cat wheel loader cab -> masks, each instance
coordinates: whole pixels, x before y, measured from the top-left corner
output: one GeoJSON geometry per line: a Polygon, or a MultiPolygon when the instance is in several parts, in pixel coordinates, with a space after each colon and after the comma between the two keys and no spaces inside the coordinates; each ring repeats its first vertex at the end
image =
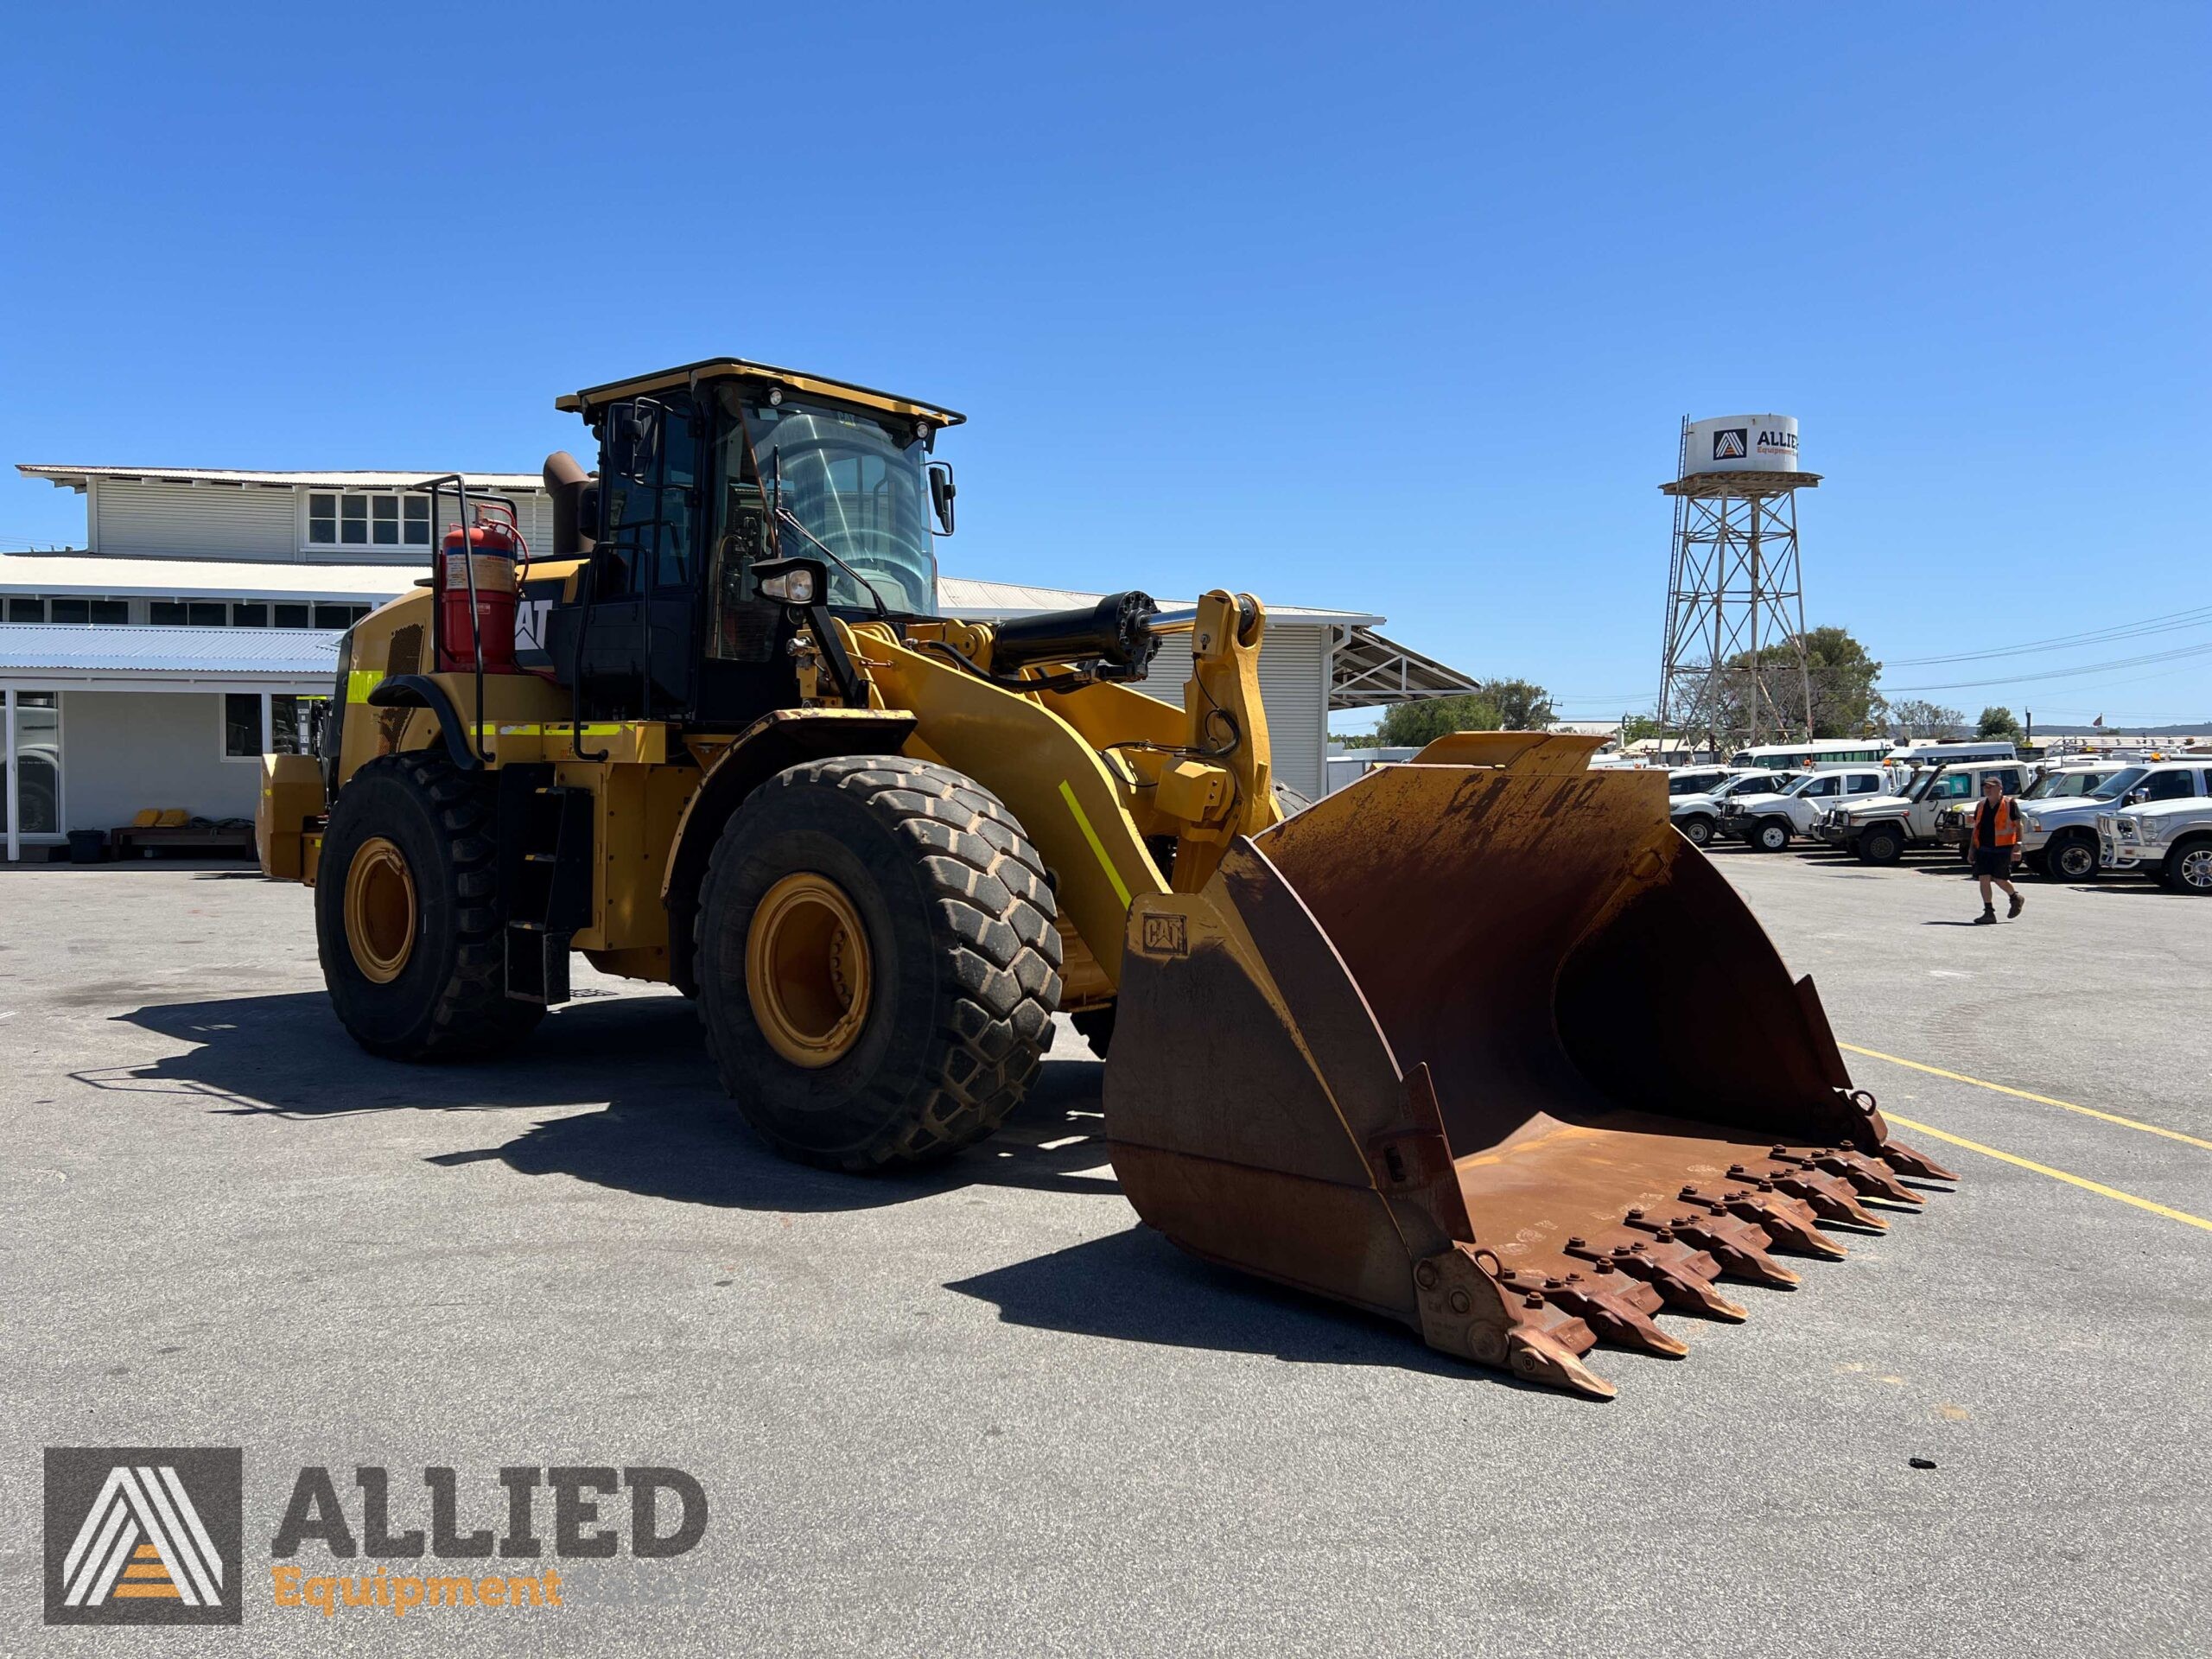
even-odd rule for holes
{"type": "Polygon", "coordinates": [[[1217,589],[1173,613],[1132,592],[1077,610],[992,621],[938,613],[934,538],[953,530],[955,485],[935,446],[960,416],[913,398],[723,358],[564,397],[597,439],[598,467],[552,456],[553,545],[533,550],[459,477],[425,481],[442,548],[429,580],[350,632],[319,758],[268,756],[259,826],[264,870],[313,886],[322,967],[340,1019],[365,1047],[411,1060],[480,1058],[514,1046],[568,993],[571,956],[692,995],[721,1082],[751,1128],[783,1154],[855,1172],[944,1156],[988,1135],[1024,1098],[1064,1011],[1105,1054],[1106,1138],[1123,1190],[1143,1218],[1198,1255],[1402,1319],[1445,1351],[1591,1395],[1611,1393],[1581,1358],[1600,1339],[1679,1355],[1660,1310],[1742,1318],[1713,1281],[1796,1282],[1774,1254],[1843,1255],[1828,1230],[1872,1231],[1943,1171],[1891,1141],[1870,1097],[1854,1091],[1808,981],[1793,983],[1746,909],[1670,823],[1658,773],[1587,772],[1590,741],[1534,734],[1460,734],[1294,813],[1274,783],[1256,671],[1267,614],[1256,599],[1217,589]],[[1183,686],[1138,688],[1165,634],[1188,634],[1193,669],[1183,686]]]}

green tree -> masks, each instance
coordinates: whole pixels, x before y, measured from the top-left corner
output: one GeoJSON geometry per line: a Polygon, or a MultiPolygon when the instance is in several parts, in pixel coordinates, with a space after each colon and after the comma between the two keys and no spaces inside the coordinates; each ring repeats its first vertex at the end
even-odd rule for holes
{"type": "MultiPolygon", "coordinates": [[[[1858,737],[1883,729],[1889,712],[1877,689],[1881,665],[1847,629],[1823,626],[1804,633],[1807,683],[1811,694],[1812,737],[1858,737]]],[[[1795,642],[1778,642],[1727,659],[1718,679],[1717,695],[1700,692],[1675,717],[1677,729],[1694,734],[1713,733],[1724,745],[1745,741],[1750,732],[1750,669],[1759,668],[1774,706],[1762,709],[1761,728],[1770,730],[1777,712],[1793,733],[1802,724],[1803,689],[1796,683],[1795,642]]]]}
{"type": "Polygon", "coordinates": [[[1481,695],[1495,707],[1499,719],[1498,730],[1537,730],[1547,727],[1558,719],[1547,689],[1522,679],[1498,679],[1484,682],[1481,695]]]}
{"type": "Polygon", "coordinates": [[[1392,705],[1386,709],[1376,734],[1382,747],[1421,747],[1440,736],[1456,731],[1501,729],[1500,708],[1484,693],[1416,699],[1392,705]]]}
{"type": "Polygon", "coordinates": [[[1624,747],[1643,740],[1656,738],[1662,734],[1656,715],[1647,714],[1627,716],[1624,721],[1620,734],[1620,741],[1624,747]]]}
{"type": "Polygon", "coordinates": [[[2008,708],[2002,706],[1990,706],[1984,709],[1979,719],[1976,735],[1980,739],[2010,741],[2017,745],[2024,741],[2024,732],[2008,708]]]}
{"type": "Polygon", "coordinates": [[[1923,700],[1904,700],[1894,705],[1891,712],[1894,730],[1899,738],[1915,740],[1942,740],[1961,737],[1966,729],[1966,718],[1961,710],[1923,700]]]}

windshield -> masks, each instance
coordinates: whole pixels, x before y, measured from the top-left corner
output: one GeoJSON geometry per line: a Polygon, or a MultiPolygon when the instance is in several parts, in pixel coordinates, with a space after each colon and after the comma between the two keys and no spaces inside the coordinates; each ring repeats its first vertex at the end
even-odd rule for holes
{"type": "Polygon", "coordinates": [[[2129,785],[2118,780],[2121,774],[2086,770],[2048,772],[2021,796],[2022,800],[2063,798],[2107,798],[2122,791],[2129,785]]]}
{"type": "MultiPolygon", "coordinates": [[[[936,573],[925,470],[926,443],[914,435],[912,422],[795,400],[787,395],[779,406],[749,398],[743,411],[757,477],[780,505],[850,569],[830,563],[830,603],[874,610],[878,598],[887,610],[927,615],[936,613],[936,573]]],[[[773,531],[780,556],[820,558],[822,552],[785,525],[773,531]]]]}

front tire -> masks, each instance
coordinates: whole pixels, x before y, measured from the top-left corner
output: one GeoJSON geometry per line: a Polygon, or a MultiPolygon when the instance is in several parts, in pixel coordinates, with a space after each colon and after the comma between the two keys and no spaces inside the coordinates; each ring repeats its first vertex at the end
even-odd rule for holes
{"type": "Polygon", "coordinates": [[[2052,879],[2070,881],[2094,881],[2100,872],[2099,846],[2092,836],[2074,831],[2055,840],[2043,850],[2044,868],[2052,879]]]}
{"type": "Polygon", "coordinates": [[[1714,825],[1713,819],[1703,817],[1693,817],[1682,822],[1679,827],[1681,834],[1694,846],[1702,849],[1709,845],[1713,837],[1714,825]]]}
{"type": "Polygon", "coordinates": [[[1761,822],[1753,831],[1751,840],[1753,846],[1762,852],[1778,853],[1786,849],[1790,839],[1789,827],[1783,820],[1769,818],[1761,822]]]}
{"type": "Polygon", "coordinates": [[[1885,826],[1868,829],[1861,834],[1858,845],[1859,857],[1865,862],[1874,865],[1894,865],[1901,860],[1904,850],[1904,838],[1897,829],[1885,826]]]}
{"type": "Polygon", "coordinates": [[[944,766],[893,755],[843,757],[790,767],[760,787],[724,825],[701,891],[696,952],[701,1019],[721,1083],[750,1126],[782,1154],[817,1166],[856,1172],[941,1159],[992,1134],[1027,1094],[1049,1045],[1061,984],[1055,905],[1041,859],[1007,808],[971,779],[944,766]]]}
{"type": "Polygon", "coordinates": [[[429,752],[413,752],[367,761],[340,790],[331,810],[318,868],[315,902],[319,952],[332,1002],[340,1021],[363,1047],[381,1056],[414,1062],[476,1058],[512,1047],[537,1025],[545,1009],[505,996],[505,948],[497,892],[496,807],[481,784],[429,752]]]}
{"type": "Polygon", "coordinates": [[[2161,868],[2160,880],[2172,892],[2202,897],[2212,897],[2212,838],[2200,837],[2178,842],[2167,855],[2161,868]]]}

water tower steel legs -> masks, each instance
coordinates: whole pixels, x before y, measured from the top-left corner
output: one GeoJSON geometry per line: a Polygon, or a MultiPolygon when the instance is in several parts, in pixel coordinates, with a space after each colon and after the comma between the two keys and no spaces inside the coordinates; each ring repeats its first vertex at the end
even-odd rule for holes
{"type": "Polygon", "coordinates": [[[1813,474],[1729,474],[1680,478],[1667,488],[1675,507],[1658,713],[1660,733],[1701,740],[1719,755],[1739,747],[1811,735],[1813,706],[1805,634],[1795,498],[1797,488],[1819,482],[1813,474]]]}

